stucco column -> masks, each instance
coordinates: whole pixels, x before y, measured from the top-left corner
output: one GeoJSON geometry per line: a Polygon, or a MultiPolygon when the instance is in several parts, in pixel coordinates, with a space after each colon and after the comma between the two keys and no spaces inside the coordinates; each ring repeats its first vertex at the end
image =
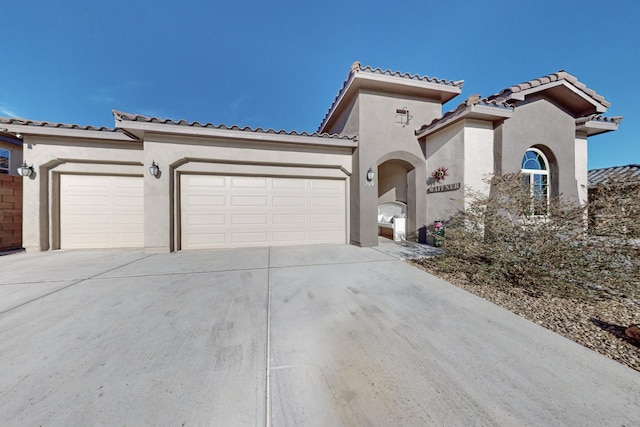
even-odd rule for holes
{"type": "Polygon", "coordinates": [[[152,146],[145,142],[144,169],[144,242],[145,251],[149,253],[163,253],[170,252],[175,249],[172,239],[172,226],[173,216],[172,212],[173,180],[173,168],[167,159],[160,155],[153,154],[160,154],[160,150],[154,150],[152,146]],[[158,166],[160,171],[155,177],[150,174],[149,168],[154,160],[158,166]]]}
{"type": "Polygon", "coordinates": [[[23,177],[22,245],[27,252],[36,252],[49,250],[49,200],[48,198],[49,168],[41,165],[41,161],[34,155],[30,144],[25,143],[23,157],[25,162],[29,165],[33,165],[34,169],[33,173],[28,177],[23,177]]]}
{"type": "Polygon", "coordinates": [[[407,202],[409,211],[407,217],[407,240],[414,241],[418,241],[421,228],[426,226],[426,166],[424,162],[413,166],[415,168],[407,172],[407,202]]]}

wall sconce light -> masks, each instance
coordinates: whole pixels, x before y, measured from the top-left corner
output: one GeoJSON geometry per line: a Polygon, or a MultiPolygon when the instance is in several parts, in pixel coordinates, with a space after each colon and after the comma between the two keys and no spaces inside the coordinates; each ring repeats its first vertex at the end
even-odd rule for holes
{"type": "Polygon", "coordinates": [[[157,177],[159,175],[160,171],[159,167],[155,161],[156,160],[154,160],[149,168],[149,172],[153,177],[157,177]]]}
{"type": "Polygon", "coordinates": [[[373,186],[374,184],[373,179],[374,181],[375,175],[375,173],[371,167],[370,167],[366,174],[366,180],[365,185],[368,186],[373,186]]]}
{"type": "Polygon", "coordinates": [[[34,172],[33,166],[28,166],[23,160],[23,163],[17,169],[18,174],[23,177],[27,177],[31,176],[34,172]]]}
{"type": "Polygon", "coordinates": [[[368,182],[372,182],[375,176],[375,174],[372,168],[370,167],[368,171],[367,170],[366,178],[368,182]]]}

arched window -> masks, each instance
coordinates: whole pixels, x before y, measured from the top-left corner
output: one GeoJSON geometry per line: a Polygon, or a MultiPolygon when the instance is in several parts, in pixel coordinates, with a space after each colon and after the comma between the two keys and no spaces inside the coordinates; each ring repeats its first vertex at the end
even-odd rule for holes
{"type": "Polygon", "coordinates": [[[550,180],[549,171],[549,164],[542,151],[536,148],[529,148],[523,156],[521,167],[525,182],[529,187],[532,198],[532,215],[545,215],[548,213],[549,191],[549,184],[550,180]]]}

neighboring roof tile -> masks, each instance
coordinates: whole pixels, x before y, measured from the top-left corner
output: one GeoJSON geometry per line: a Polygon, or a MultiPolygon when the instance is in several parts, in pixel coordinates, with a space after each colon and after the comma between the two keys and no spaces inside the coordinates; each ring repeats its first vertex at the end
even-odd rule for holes
{"type": "Polygon", "coordinates": [[[588,171],[588,186],[591,187],[605,183],[609,180],[618,178],[629,179],[640,179],[640,164],[631,164],[629,165],[596,169],[588,171]]]}
{"type": "Polygon", "coordinates": [[[490,100],[486,98],[480,100],[480,95],[472,95],[454,109],[445,113],[442,117],[434,119],[431,123],[425,124],[418,129],[415,130],[415,134],[417,135],[440,124],[453,121],[475,105],[479,105],[504,109],[512,111],[514,107],[504,102],[500,102],[496,100],[490,100]]]}
{"type": "Polygon", "coordinates": [[[350,140],[354,140],[355,137],[332,134],[314,132],[314,133],[281,130],[277,131],[271,128],[267,129],[260,128],[242,127],[235,125],[230,126],[222,125],[215,125],[211,123],[189,122],[183,120],[163,119],[155,117],[149,117],[138,114],[134,114],[113,110],[113,115],[117,121],[133,121],[181,126],[208,128],[227,130],[234,130],[248,132],[273,134],[297,136],[304,136],[328,138],[350,140]]]}
{"type": "Polygon", "coordinates": [[[46,127],[68,129],[88,130],[93,131],[98,131],[122,133],[122,130],[113,128],[89,126],[74,124],[67,124],[43,121],[36,121],[19,118],[0,117],[0,124],[17,125],[29,126],[46,127]]]}
{"type": "Polygon", "coordinates": [[[612,105],[602,96],[598,94],[593,90],[589,88],[583,83],[579,81],[576,77],[561,69],[560,71],[538,78],[527,81],[507,88],[494,95],[489,96],[488,99],[495,99],[499,101],[508,101],[512,94],[557,81],[564,80],[572,84],[573,86],[597,101],[604,106],[608,108],[612,105]]]}
{"type": "Polygon", "coordinates": [[[362,66],[360,62],[356,61],[351,66],[349,73],[343,83],[338,93],[335,97],[331,105],[318,128],[318,130],[322,129],[338,102],[340,98],[346,89],[353,75],[360,72],[385,75],[402,78],[439,84],[461,88],[463,86],[464,80],[455,81],[430,77],[425,75],[421,76],[416,74],[404,73],[398,71],[384,70],[380,68],[373,68],[370,66],[362,66]]]}

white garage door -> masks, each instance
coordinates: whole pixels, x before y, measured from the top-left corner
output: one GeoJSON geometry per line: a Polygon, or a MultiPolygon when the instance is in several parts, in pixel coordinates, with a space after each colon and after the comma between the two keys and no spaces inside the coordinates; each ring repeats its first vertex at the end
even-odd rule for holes
{"type": "Polygon", "coordinates": [[[346,243],[345,180],[235,176],[183,175],[181,179],[181,249],[229,247],[346,243]]]}
{"type": "Polygon", "coordinates": [[[144,243],[144,210],[143,177],[78,175],[60,175],[60,229],[61,249],[142,247],[144,243]]]}

